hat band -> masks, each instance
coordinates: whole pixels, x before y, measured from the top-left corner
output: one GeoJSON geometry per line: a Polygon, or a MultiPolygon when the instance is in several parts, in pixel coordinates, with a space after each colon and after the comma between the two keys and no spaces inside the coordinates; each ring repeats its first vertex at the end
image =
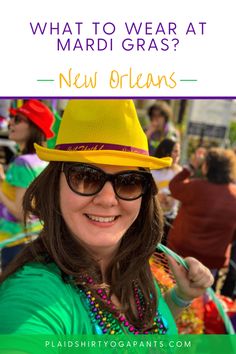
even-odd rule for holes
{"type": "Polygon", "coordinates": [[[70,151],[76,151],[97,150],[115,150],[120,151],[131,152],[145,155],[149,155],[148,151],[134,147],[130,146],[120,145],[115,144],[95,143],[74,143],[70,144],[57,144],[55,148],[59,150],[70,151]]]}

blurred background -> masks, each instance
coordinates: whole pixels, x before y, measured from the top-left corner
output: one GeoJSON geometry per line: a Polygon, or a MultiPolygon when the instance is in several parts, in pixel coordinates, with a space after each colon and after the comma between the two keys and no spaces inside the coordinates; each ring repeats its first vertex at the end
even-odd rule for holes
{"type": "MultiPolygon", "coordinates": [[[[171,130],[176,130],[176,138],[180,141],[181,147],[181,163],[185,163],[189,157],[198,147],[202,146],[206,148],[217,146],[236,149],[236,100],[217,99],[207,100],[208,99],[200,100],[164,100],[166,101],[143,99],[134,100],[142,127],[147,131],[150,125],[149,109],[154,105],[164,102],[170,107],[171,113],[168,118],[168,125],[171,130]]],[[[15,152],[15,143],[8,140],[8,124],[10,116],[9,108],[18,108],[27,100],[17,99],[10,100],[0,99],[0,159],[1,163],[8,163],[15,152]]],[[[42,99],[41,101],[47,105],[53,112],[55,117],[54,130],[56,132],[60,124],[60,120],[68,100],[64,99],[52,99],[48,100],[42,99]]],[[[48,142],[49,146],[54,146],[55,138],[48,142]]],[[[158,137],[158,142],[163,139],[165,134],[158,137]]]]}

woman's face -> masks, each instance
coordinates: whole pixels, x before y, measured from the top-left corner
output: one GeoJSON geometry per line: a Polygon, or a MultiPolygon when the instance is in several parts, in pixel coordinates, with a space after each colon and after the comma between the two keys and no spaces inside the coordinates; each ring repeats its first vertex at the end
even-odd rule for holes
{"type": "Polygon", "coordinates": [[[171,155],[171,156],[173,160],[173,164],[178,163],[180,158],[180,144],[178,143],[176,143],[173,148],[171,155]]]}
{"type": "Polygon", "coordinates": [[[165,117],[160,114],[159,111],[154,111],[152,117],[151,123],[154,128],[158,131],[160,131],[164,130],[166,122],[165,117]]]}
{"type": "Polygon", "coordinates": [[[18,144],[21,145],[26,143],[30,136],[30,129],[29,120],[21,114],[16,115],[18,116],[12,118],[9,123],[9,139],[14,141],[18,144]]]}
{"type": "MultiPolygon", "coordinates": [[[[133,223],[139,214],[142,198],[131,201],[120,200],[115,194],[111,182],[106,182],[104,186],[100,192],[93,196],[81,196],[73,192],[68,185],[64,173],[61,173],[60,180],[60,206],[63,217],[69,229],[76,239],[88,249],[95,250],[99,253],[99,248],[104,251],[104,249],[112,251],[117,249],[123,236],[127,230],[133,223]]],[[[133,166],[132,168],[104,165],[93,165],[102,169],[104,172],[113,174],[125,170],[137,170],[133,166]]]]}

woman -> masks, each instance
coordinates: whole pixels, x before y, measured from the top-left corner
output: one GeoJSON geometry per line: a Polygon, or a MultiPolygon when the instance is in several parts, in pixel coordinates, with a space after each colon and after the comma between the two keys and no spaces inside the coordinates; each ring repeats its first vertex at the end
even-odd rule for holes
{"type": "MultiPolygon", "coordinates": [[[[26,228],[23,225],[23,219],[22,200],[25,193],[26,189],[30,184],[46,166],[46,163],[40,160],[35,153],[34,143],[43,144],[47,138],[53,136],[50,128],[53,122],[53,116],[49,109],[42,103],[36,100],[29,100],[21,107],[15,110],[11,110],[11,119],[9,125],[9,139],[15,141],[19,149],[19,154],[10,164],[5,174],[2,168],[1,172],[0,195],[0,242],[11,238],[19,233],[41,229],[40,223],[33,218],[26,228]]],[[[2,268],[5,268],[7,265],[24,246],[26,239],[22,239],[10,244],[2,250],[2,268]]]]}
{"type": "Polygon", "coordinates": [[[149,149],[149,155],[155,156],[156,149],[161,141],[166,138],[176,139],[179,135],[177,131],[174,127],[172,122],[171,122],[173,114],[172,109],[169,104],[164,101],[161,101],[154,104],[149,108],[147,113],[150,120],[150,124],[146,130],[146,135],[148,139],[149,149]]]}
{"type": "Polygon", "coordinates": [[[43,221],[44,228],[38,239],[28,246],[17,261],[3,274],[0,295],[0,317],[4,320],[0,324],[0,333],[86,334],[153,333],[176,333],[176,326],[170,311],[176,316],[197,296],[201,294],[212,282],[212,276],[206,268],[194,259],[187,259],[190,268],[188,274],[172,261],[173,271],[178,279],[176,288],[163,298],[150,270],[149,260],[161,238],[162,223],[160,218],[158,205],[155,198],[156,188],[149,169],[166,167],[171,163],[170,158],[158,159],[148,156],[148,147],[145,135],[141,128],[132,100],[71,100],[68,105],[63,116],[55,149],[49,149],[36,145],[36,150],[39,157],[50,162],[48,166],[31,185],[24,198],[24,208],[26,213],[32,213],[43,221]],[[49,192],[44,194],[45,188],[49,192]]]}
{"type": "Polygon", "coordinates": [[[233,151],[219,148],[211,148],[207,153],[205,161],[202,166],[202,173],[205,178],[198,178],[190,179],[191,171],[185,168],[170,182],[170,190],[173,196],[181,202],[181,206],[168,236],[168,246],[179,254],[183,256],[189,255],[195,257],[212,270],[215,275],[222,266],[228,266],[231,244],[235,236],[236,224],[236,186],[234,182],[236,174],[236,159],[233,151]]]}
{"type": "Polygon", "coordinates": [[[157,170],[152,172],[153,176],[158,188],[158,197],[164,216],[164,233],[162,241],[163,244],[166,244],[167,240],[167,236],[170,228],[177,214],[178,210],[178,201],[172,197],[169,188],[169,184],[176,174],[183,170],[179,164],[180,154],[180,143],[174,140],[168,139],[164,139],[157,148],[155,153],[155,157],[160,158],[166,157],[168,156],[172,158],[172,162],[171,166],[166,168],[157,170]]]}

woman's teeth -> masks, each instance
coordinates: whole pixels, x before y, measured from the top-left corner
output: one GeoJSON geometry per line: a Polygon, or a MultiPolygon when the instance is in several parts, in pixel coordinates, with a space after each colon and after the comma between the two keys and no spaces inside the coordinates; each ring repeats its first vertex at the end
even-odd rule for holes
{"type": "Polygon", "coordinates": [[[108,223],[113,221],[117,218],[115,216],[111,217],[104,217],[89,215],[87,213],[87,217],[91,220],[98,222],[104,223],[108,223]]]}

